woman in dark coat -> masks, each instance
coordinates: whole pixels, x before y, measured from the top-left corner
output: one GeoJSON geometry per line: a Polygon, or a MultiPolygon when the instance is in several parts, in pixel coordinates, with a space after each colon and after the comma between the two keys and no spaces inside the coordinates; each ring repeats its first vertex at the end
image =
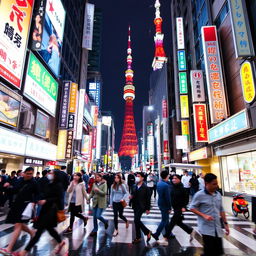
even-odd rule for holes
{"type": "Polygon", "coordinates": [[[190,184],[190,193],[192,197],[193,197],[196,192],[198,192],[199,188],[199,182],[195,174],[196,173],[193,173],[191,178],[189,182],[190,184]]]}
{"type": "Polygon", "coordinates": [[[29,244],[25,248],[25,250],[19,253],[19,256],[23,256],[27,254],[31,249],[38,241],[45,230],[47,230],[52,237],[57,241],[59,245],[56,251],[56,254],[60,252],[65,243],[57,232],[54,228],[58,225],[57,218],[57,212],[61,207],[61,201],[63,190],[61,183],[59,181],[59,176],[58,172],[54,170],[50,172],[47,176],[50,182],[45,189],[44,199],[39,201],[38,200],[38,204],[42,206],[38,219],[35,224],[37,231],[34,237],[30,240],[29,244]]]}

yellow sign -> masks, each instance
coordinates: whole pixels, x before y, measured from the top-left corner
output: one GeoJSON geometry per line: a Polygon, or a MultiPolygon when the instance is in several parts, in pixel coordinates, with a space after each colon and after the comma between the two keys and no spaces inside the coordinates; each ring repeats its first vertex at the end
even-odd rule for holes
{"type": "Polygon", "coordinates": [[[240,72],[241,80],[242,84],[243,96],[246,103],[250,103],[254,100],[255,96],[255,88],[253,76],[251,64],[251,63],[247,61],[242,64],[240,72]]]}
{"type": "Polygon", "coordinates": [[[182,135],[189,135],[189,121],[187,120],[183,120],[181,121],[182,131],[182,135]]]}
{"type": "Polygon", "coordinates": [[[208,157],[208,152],[207,147],[203,147],[203,148],[198,149],[189,153],[189,162],[190,162],[203,159],[207,159],[208,157]]]}
{"type": "Polygon", "coordinates": [[[74,83],[71,84],[70,93],[70,99],[69,112],[71,113],[75,113],[76,111],[77,100],[78,84],[74,83]]]}
{"type": "Polygon", "coordinates": [[[66,148],[67,134],[67,130],[59,130],[58,137],[57,154],[57,160],[61,160],[65,159],[66,148]]]}
{"type": "Polygon", "coordinates": [[[180,102],[181,114],[181,118],[189,118],[189,110],[188,95],[180,95],[180,102]]]}

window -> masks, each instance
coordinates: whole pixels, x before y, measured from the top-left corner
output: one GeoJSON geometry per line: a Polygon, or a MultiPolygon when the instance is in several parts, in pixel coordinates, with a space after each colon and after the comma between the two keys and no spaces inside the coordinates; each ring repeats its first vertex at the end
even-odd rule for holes
{"type": "Polygon", "coordinates": [[[229,11],[229,9],[228,2],[226,2],[222,8],[218,16],[215,21],[215,25],[216,23],[217,28],[219,28],[221,24],[222,24],[226,17],[229,11]]]}

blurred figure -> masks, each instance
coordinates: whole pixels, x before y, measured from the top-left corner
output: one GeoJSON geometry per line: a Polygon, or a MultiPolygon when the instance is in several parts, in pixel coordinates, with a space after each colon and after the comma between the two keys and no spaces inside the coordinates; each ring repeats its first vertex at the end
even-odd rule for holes
{"type": "Polygon", "coordinates": [[[159,180],[159,178],[157,174],[157,172],[153,172],[154,188],[153,186],[154,198],[156,198],[157,184],[159,180]]]}
{"type": "Polygon", "coordinates": [[[189,182],[190,186],[190,195],[193,197],[195,193],[199,190],[199,182],[197,178],[195,173],[193,173],[191,178],[189,182]]]}
{"type": "Polygon", "coordinates": [[[16,175],[18,180],[21,178],[22,178],[22,170],[18,170],[16,175]]]}
{"type": "Polygon", "coordinates": [[[76,216],[77,217],[83,220],[84,224],[85,227],[89,218],[84,216],[83,217],[82,213],[84,210],[84,203],[85,199],[88,200],[88,196],[86,190],[85,185],[83,181],[81,173],[76,173],[74,174],[73,175],[73,179],[68,188],[67,191],[69,193],[69,197],[68,206],[69,206],[68,211],[69,211],[71,215],[70,220],[70,224],[67,230],[66,229],[66,233],[72,232],[74,220],[76,216]]]}
{"type": "Polygon", "coordinates": [[[1,170],[0,181],[0,210],[2,210],[4,206],[6,201],[7,201],[7,188],[3,185],[7,182],[7,178],[8,178],[6,174],[5,175],[6,171],[5,170],[1,170]]]}
{"type": "Polygon", "coordinates": [[[29,233],[32,238],[35,232],[28,228],[27,224],[30,219],[23,219],[22,215],[25,209],[29,203],[35,203],[38,196],[38,189],[37,184],[33,177],[34,171],[33,167],[27,167],[23,174],[23,178],[20,179],[15,188],[13,188],[15,194],[17,194],[15,199],[9,212],[6,219],[6,223],[10,224],[14,224],[14,230],[8,245],[6,249],[2,249],[5,253],[12,252],[13,247],[17,240],[22,230],[29,233]]]}
{"type": "Polygon", "coordinates": [[[151,171],[147,177],[147,187],[149,188],[150,192],[150,199],[152,197],[154,186],[154,177],[152,172],[151,171]]]}
{"type": "Polygon", "coordinates": [[[127,182],[129,189],[129,193],[131,193],[131,190],[135,183],[135,176],[133,172],[134,171],[130,171],[130,172],[128,176],[128,182],[127,182]]]}
{"type": "Polygon", "coordinates": [[[92,188],[89,198],[90,200],[92,197],[93,205],[93,217],[94,227],[91,233],[90,232],[90,236],[95,236],[97,235],[98,227],[98,222],[96,221],[100,220],[104,225],[106,230],[108,227],[108,221],[103,218],[102,214],[107,205],[107,185],[105,180],[103,179],[102,174],[96,173],[95,176],[95,181],[92,188]]]}
{"type": "Polygon", "coordinates": [[[82,169],[81,171],[82,177],[83,180],[85,185],[86,191],[88,190],[89,176],[85,171],[85,170],[82,169]]]}
{"type": "Polygon", "coordinates": [[[186,192],[185,207],[186,209],[187,207],[187,206],[189,202],[190,188],[190,184],[189,182],[191,178],[192,177],[188,175],[188,171],[186,169],[183,173],[183,175],[181,179],[181,181],[183,185],[186,192]]]}
{"type": "Polygon", "coordinates": [[[89,179],[88,184],[88,191],[86,191],[90,194],[94,183],[95,181],[95,175],[96,174],[92,173],[89,179]]]}
{"type": "Polygon", "coordinates": [[[150,202],[151,194],[150,190],[147,186],[144,181],[146,175],[142,172],[138,173],[135,180],[136,184],[133,186],[130,198],[130,203],[134,211],[134,221],[136,232],[136,237],[131,243],[136,244],[141,242],[141,230],[147,237],[147,241],[148,243],[151,238],[151,234],[152,232],[142,223],[141,218],[143,213],[146,212],[147,216],[150,212],[150,202]]]}
{"type": "Polygon", "coordinates": [[[59,170],[50,171],[47,177],[49,180],[44,196],[44,199],[38,201],[38,204],[42,206],[38,219],[34,225],[37,231],[23,251],[18,254],[22,256],[26,255],[39,240],[44,231],[47,230],[50,235],[57,241],[58,245],[56,252],[57,255],[61,250],[65,243],[55,229],[57,225],[57,211],[61,209],[62,203],[61,201],[63,192],[63,188],[61,184],[61,176],[59,170]]]}
{"type": "Polygon", "coordinates": [[[3,185],[7,187],[7,191],[6,191],[9,203],[9,207],[12,207],[14,194],[14,189],[17,185],[18,180],[16,176],[16,171],[12,171],[10,176],[7,179],[7,183],[9,183],[8,187],[6,183],[6,185],[3,185]]]}
{"type": "Polygon", "coordinates": [[[202,173],[200,173],[198,178],[199,186],[199,190],[204,190],[205,188],[205,184],[204,177],[202,173]]]}
{"type": "Polygon", "coordinates": [[[40,172],[37,172],[36,175],[35,180],[38,182],[40,178],[40,172]]]}
{"type": "Polygon", "coordinates": [[[222,203],[222,199],[221,194],[217,191],[218,187],[217,176],[211,173],[205,174],[205,189],[198,192],[194,196],[190,206],[190,210],[198,216],[198,229],[201,234],[203,239],[204,249],[204,255],[209,256],[218,256],[224,254],[222,240],[223,232],[220,217],[224,223],[224,227],[227,235],[229,234],[229,228],[226,217],[224,209],[222,203]]]}
{"type": "Polygon", "coordinates": [[[114,237],[118,235],[118,215],[126,224],[126,228],[130,227],[129,226],[129,222],[128,221],[123,215],[124,208],[122,203],[127,199],[129,195],[125,185],[122,180],[122,178],[120,174],[116,174],[114,178],[114,182],[111,188],[110,201],[110,206],[113,207],[114,216],[114,220],[115,230],[113,235],[114,237]]]}

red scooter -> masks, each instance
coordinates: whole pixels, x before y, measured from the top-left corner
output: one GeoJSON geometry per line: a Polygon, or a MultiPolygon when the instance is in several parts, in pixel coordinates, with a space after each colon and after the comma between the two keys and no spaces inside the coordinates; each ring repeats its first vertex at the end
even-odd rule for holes
{"type": "Polygon", "coordinates": [[[232,211],[233,213],[237,218],[238,214],[242,213],[247,220],[249,217],[249,215],[248,202],[247,202],[242,194],[235,194],[234,196],[233,194],[232,211]]]}

